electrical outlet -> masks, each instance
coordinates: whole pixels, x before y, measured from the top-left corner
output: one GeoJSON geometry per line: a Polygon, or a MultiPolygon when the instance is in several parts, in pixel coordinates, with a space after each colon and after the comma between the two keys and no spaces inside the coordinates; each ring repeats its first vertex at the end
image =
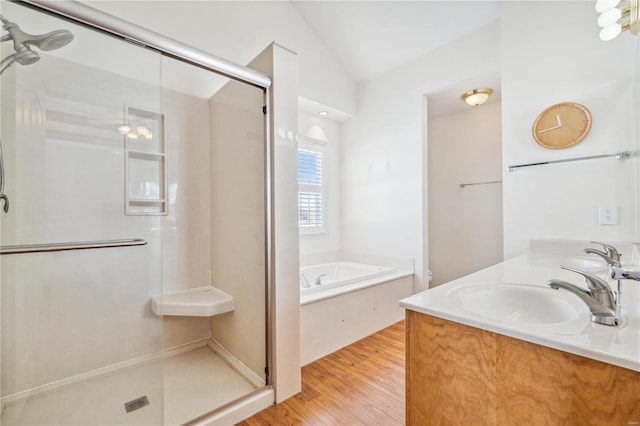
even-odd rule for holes
{"type": "Polygon", "coordinates": [[[599,225],[617,225],[618,221],[618,211],[617,206],[599,206],[599,225]]]}

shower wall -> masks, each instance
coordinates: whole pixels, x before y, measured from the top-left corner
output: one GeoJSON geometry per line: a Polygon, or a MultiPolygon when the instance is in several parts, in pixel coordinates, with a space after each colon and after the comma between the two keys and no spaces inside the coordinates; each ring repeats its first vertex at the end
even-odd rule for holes
{"type": "MultiPolygon", "coordinates": [[[[209,106],[207,100],[165,89],[161,91],[158,86],[59,58],[46,57],[46,68],[20,67],[3,76],[2,138],[7,168],[7,191],[11,199],[11,211],[2,217],[2,245],[129,238],[144,238],[148,246],[6,256],[1,257],[2,289],[2,393],[6,395],[153,354],[164,348],[210,337],[207,318],[167,317],[164,322],[150,311],[150,298],[161,292],[208,285],[210,238],[209,205],[209,106]],[[164,113],[166,118],[168,212],[167,216],[125,216],[124,141],[117,128],[122,124],[125,104],[164,113]],[[7,117],[7,111],[15,111],[15,117],[7,117]]],[[[147,81],[160,80],[160,60],[157,55],[137,48],[139,64],[146,61],[149,65],[147,81]]]]}
{"type": "MultiPolygon", "coordinates": [[[[211,232],[209,140],[209,100],[201,97],[191,96],[165,89],[162,93],[163,111],[166,117],[168,170],[168,214],[163,219],[163,275],[164,293],[209,285],[210,281],[210,262],[211,242],[209,236],[211,232]]],[[[163,322],[163,347],[168,348],[210,337],[208,318],[179,316],[165,316],[163,322]]]]}
{"type": "MultiPolygon", "coordinates": [[[[161,324],[147,308],[151,292],[162,291],[162,250],[161,221],[160,217],[128,217],[124,215],[124,171],[123,140],[117,129],[122,123],[124,104],[144,105],[157,110],[161,104],[158,87],[57,58],[46,57],[36,66],[11,69],[14,86],[8,86],[3,75],[3,93],[14,90],[15,105],[1,105],[16,112],[14,119],[2,123],[7,185],[12,207],[2,218],[2,245],[137,238],[146,239],[150,244],[140,247],[34,254],[6,255],[1,257],[2,307],[2,392],[6,395],[159,351],[161,324]],[[4,129],[14,126],[14,137],[5,137],[4,129]]],[[[149,81],[159,81],[159,59],[156,53],[140,52],[138,66],[148,66],[149,81]]]]}
{"type": "Polygon", "coordinates": [[[212,337],[235,355],[257,375],[263,377],[266,364],[266,289],[265,285],[266,267],[264,254],[266,249],[265,222],[265,173],[264,116],[262,110],[264,103],[263,92],[254,87],[231,80],[211,98],[211,239],[212,244],[211,259],[212,285],[234,296],[235,312],[211,317],[212,337]]]}

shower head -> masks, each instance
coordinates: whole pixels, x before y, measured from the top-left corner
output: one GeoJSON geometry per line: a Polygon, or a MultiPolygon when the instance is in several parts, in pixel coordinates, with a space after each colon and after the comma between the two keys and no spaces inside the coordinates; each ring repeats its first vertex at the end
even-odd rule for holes
{"type": "Polygon", "coordinates": [[[67,30],[62,29],[53,31],[42,35],[31,35],[21,30],[17,24],[10,22],[2,17],[3,27],[9,33],[1,38],[1,41],[5,41],[12,40],[14,44],[14,51],[21,52],[24,47],[34,46],[43,51],[48,51],[60,48],[70,43],[74,38],[73,34],[67,30]]]}
{"type": "MultiPolygon", "coordinates": [[[[56,30],[43,35],[35,36],[29,35],[19,30],[20,32],[20,36],[26,36],[27,38],[22,40],[21,45],[34,46],[43,51],[48,51],[58,49],[65,46],[71,42],[74,37],[72,33],[67,30],[56,30]]],[[[14,47],[16,43],[16,39],[14,35],[14,47]]]]}
{"type": "Polygon", "coordinates": [[[40,60],[40,56],[35,52],[28,47],[29,46],[24,46],[22,52],[17,52],[7,57],[0,62],[0,75],[8,68],[14,63],[17,62],[23,65],[29,65],[34,63],[40,60]]]}
{"type": "Polygon", "coordinates": [[[14,57],[13,61],[16,61],[22,65],[30,65],[40,60],[40,56],[30,48],[26,47],[23,51],[9,56],[8,58],[14,57]]]}

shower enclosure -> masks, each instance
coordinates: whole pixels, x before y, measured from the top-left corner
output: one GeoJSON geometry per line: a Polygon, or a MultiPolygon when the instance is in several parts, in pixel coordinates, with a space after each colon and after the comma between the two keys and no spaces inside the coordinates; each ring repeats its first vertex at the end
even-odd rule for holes
{"type": "Polygon", "coordinates": [[[269,175],[265,104],[270,79],[119,21],[76,4],[65,19],[27,3],[1,1],[2,25],[0,99],[0,290],[0,384],[2,411],[0,424],[183,424],[269,387],[268,311],[269,267],[268,197],[269,175]]]}

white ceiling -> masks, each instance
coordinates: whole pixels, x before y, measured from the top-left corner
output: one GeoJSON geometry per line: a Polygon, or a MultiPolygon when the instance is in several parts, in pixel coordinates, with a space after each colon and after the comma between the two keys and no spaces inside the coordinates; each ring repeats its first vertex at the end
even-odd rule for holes
{"type": "Polygon", "coordinates": [[[500,9],[499,1],[437,1],[423,0],[421,1],[292,1],[293,5],[316,34],[336,56],[356,82],[366,81],[421,56],[493,21],[499,17],[500,9]]]}
{"type": "MultiPolygon", "coordinates": [[[[433,1],[429,0],[409,1],[295,1],[291,2],[312,30],[334,54],[357,83],[369,80],[420,57],[461,37],[499,18],[500,14],[500,1],[433,1]]],[[[464,111],[471,108],[460,99],[461,94],[474,88],[489,87],[495,90],[489,102],[500,101],[500,77],[498,73],[492,75],[471,76],[467,79],[437,92],[428,94],[428,113],[430,119],[464,111]]],[[[303,110],[313,113],[325,108],[301,99],[299,107],[303,110]]],[[[337,111],[330,111],[330,119],[342,121],[350,117],[337,111]]]]}
{"type": "MultiPolygon", "coordinates": [[[[409,1],[391,0],[386,1],[370,0],[347,1],[343,0],[324,0],[320,1],[290,0],[291,4],[313,32],[343,65],[346,72],[358,83],[372,79],[422,56],[490,23],[499,18],[501,1],[480,1],[450,0],[446,1],[418,0],[409,1]]],[[[203,38],[202,28],[208,23],[222,33],[234,35],[207,41],[206,45],[227,59],[241,63],[243,55],[253,58],[256,44],[260,46],[260,38],[255,34],[246,32],[246,26],[239,26],[243,29],[239,34],[232,28],[238,24],[227,16],[242,10],[242,2],[186,1],[176,10],[176,1],[99,1],[83,0],[90,5],[152,29],[165,28],[167,34],[197,46],[203,38]],[[181,10],[185,17],[197,12],[191,17],[193,33],[171,24],[177,10],[181,10]],[[149,15],[144,12],[152,3],[156,13],[149,15]],[[216,14],[221,6],[229,8],[226,15],[216,14]],[[214,21],[218,15],[226,17],[226,22],[214,21]]],[[[469,77],[454,86],[426,94],[429,98],[429,118],[446,115],[470,108],[460,100],[460,94],[477,87],[490,87],[496,90],[490,101],[500,100],[500,75],[469,77]]],[[[174,89],[194,94],[207,87],[207,95],[219,87],[220,83],[204,75],[177,79],[174,89]]],[[[300,99],[300,109],[314,114],[321,110],[329,110],[331,120],[343,121],[351,117],[347,114],[307,99],[300,99]]],[[[287,32],[272,31],[266,26],[270,39],[286,39],[287,32]]],[[[175,67],[176,71],[166,72],[165,76],[182,76],[179,64],[166,64],[175,67]]]]}

